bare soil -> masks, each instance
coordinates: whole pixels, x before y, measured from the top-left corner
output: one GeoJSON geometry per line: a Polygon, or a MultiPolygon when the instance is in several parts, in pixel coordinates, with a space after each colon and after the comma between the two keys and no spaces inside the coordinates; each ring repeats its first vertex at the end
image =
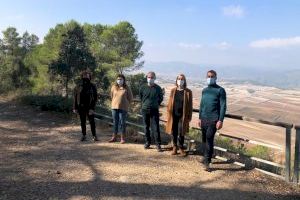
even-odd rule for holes
{"type": "Polygon", "coordinates": [[[213,171],[209,173],[205,171],[203,165],[199,163],[201,156],[192,155],[185,157],[171,156],[169,150],[159,153],[154,149],[144,150],[142,144],[130,139],[124,144],[107,142],[110,137],[111,129],[98,123],[97,131],[100,142],[93,142],[89,133],[87,142],[80,142],[81,133],[78,118],[62,114],[47,112],[42,112],[37,109],[28,106],[20,105],[8,99],[0,98],[0,191],[0,199],[231,199],[300,199],[300,188],[291,185],[253,170],[248,171],[238,166],[214,160],[213,171]]]}

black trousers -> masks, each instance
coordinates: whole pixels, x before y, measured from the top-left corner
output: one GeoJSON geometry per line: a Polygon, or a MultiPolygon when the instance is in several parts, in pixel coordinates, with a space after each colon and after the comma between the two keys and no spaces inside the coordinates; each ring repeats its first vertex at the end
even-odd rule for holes
{"type": "Polygon", "coordinates": [[[172,138],[174,147],[175,146],[177,146],[177,140],[179,143],[179,148],[183,148],[184,140],[184,136],[182,132],[182,117],[173,115],[172,133],[172,138]]]}
{"type": "Polygon", "coordinates": [[[82,134],[85,136],[86,134],[86,120],[87,116],[90,124],[91,130],[93,136],[96,136],[96,129],[95,124],[94,115],[89,115],[89,109],[87,108],[79,108],[78,112],[79,112],[81,123],[82,134]]]}
{"type": "Polygon", "coordinates": [[[149,110],[142,110],[143,121],[144,125],[145,139],[145,143],[151,144],[151,143],[150,126],[151,128],[151,132],[154,136],[156,145],[160,145],[161,143],[160,131],[159,122],[159,110],[157,109],[151,109],[149,110]]]}
{"type": "Polygon", "coordinates": [[[214,121],[203,121],[201,122],[202,136],[202,142],[204,143],[205,147],[205,152],[204,154],[206,162],[210,163],[211,161],[214,150],[214,140],[215,134],[217,130],[216,126],[216,122],[214,121]]]}

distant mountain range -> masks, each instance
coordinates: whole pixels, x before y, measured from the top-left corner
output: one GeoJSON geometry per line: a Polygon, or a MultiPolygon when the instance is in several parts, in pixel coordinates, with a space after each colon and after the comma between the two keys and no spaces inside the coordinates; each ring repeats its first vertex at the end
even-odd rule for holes
{"type": "Polygon", "coordinates": [[[143,72],[151,71],[155,71],[157,75],[168,79],[173,79],[180,73],[184,73],[189,79],[194,80],[203,80],[208,70],[212,69],[216,70],[218,74],[219,80],[229,81],[233,83],[241,83],[245,82],[251,83],[256,85],[271,86],[284,89],[300,89],[300,65],[298,69],[277,69],[271,68],[267,69],[256,67],[251,68],[249,67],[220,66],[211,67],[206,65],[199,65],[182,62],[146,62],[144,67],[140,70],[143,72]]]}

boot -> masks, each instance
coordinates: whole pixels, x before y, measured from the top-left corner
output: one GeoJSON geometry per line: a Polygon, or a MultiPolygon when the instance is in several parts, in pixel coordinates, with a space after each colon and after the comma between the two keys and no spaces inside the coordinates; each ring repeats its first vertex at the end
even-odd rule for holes
{"type": "Polygon", "coordinates": [[[179,148],[179,152],[181,156],[186,156],[187,155],[183,148],[179,148]]]}
{"type": "Polygon", "coordinates": [[[204,163],[205,171],[210,172],[212,172],[212,166],[211,162],[208,162],[207,159],[204,163]]]}
{"type": "Polygon", "coordinates": [[[171,155],[176,155],[177,153],[177,147],[175,146],[173,146],[173,149],[171,155]]]}

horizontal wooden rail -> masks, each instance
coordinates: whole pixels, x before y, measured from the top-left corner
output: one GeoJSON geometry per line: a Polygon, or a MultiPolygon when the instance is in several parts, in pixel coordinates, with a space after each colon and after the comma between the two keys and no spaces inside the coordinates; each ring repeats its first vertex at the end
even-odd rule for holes
{"type": "MultiPolygon", "coordinates": [[[[253,140],[251,140],[234,136],[222,133],[219,131],[217,131],[217,135],[233,139],[240,141],[246,142],[247,143],[259,145],[274,149],[281,150],[281,151],[283,150],[280,146],[268,144],[261,142],[253,140]]],[[[142,115],[138,114],[134,114],[130,112],[127,113],[130,115],[134,115],[140,118],[142,118],[142,115]]],[[[191,126],[192,129],[199,130],[201,131],[201,128],[197,127],[191,126]]],[[[167,121],[168,120],[160,119],[161,122],[166,123],[167,121]]],[[[103,107],[97,106],[103,109],[106,109],[103,107]]]]}
{"type": "MultiPolygon", "coordinates": [[[[232,114],[226,114],[225,117],[227,118],[239,120],[253,122],[269,125],[271,125],[286,128],[293,128],[293,124],[291,123],[276,121],[269,121],[261,119],[252,118],[240,115],[232,114]]],[[[111,98],[110,95],[104,94],[99,94],[99,96],[104,96],[108,98],[111,98]]],[[[193,112],[199,113],[199,109],[193,108],[193,112]]],[[[134,102],[140,102],[140,99],[134,99],[134,102]]],[[[167,106],[163,104],[162,103],[161,107],[164,108],[167,106]]]]}
{"type": "MultiPolygon", "coordinates": [[[[249,117],[239,115],[231,114],[226,114],[225,117],[227,118],[244,121],[252,122],[269,125],[280,127],[286,128],[285,135],[285,180],[288,182],[292,181],[291,180],[291,129],[292,129],[294,125],[290,123],[283,122],[277,121],[269,121],[262,119],[251,118],[249,117]]],[[[293,180],[297,179],[297,182],[299,182],[299,160],[296,159],[299,159],[299,137],[298,133],[296,138],[295,153],[297,156],[295,159],[294,175],[293,180]],[[296,171],[296,176],[295,174],[296,171]]],[[[295,126],[295,127],[297,131],[295,132],[299,133],[300,131],[299,129],[300,125],[295,126]]],[[[99,94],[99,96],[103,96],[109,98],[110,98],[110,96],[106,94],[99,94]]],[[[199,109],[197,109],[193,108],[193,112],[195,112],[199,113],[199,109]]],[[[140,100],[138,99],[134,99],[134,102],[140,102],[140,100]]],[[[166,107],[165,105],[161,105],[162,108],[166,107]]]]}

